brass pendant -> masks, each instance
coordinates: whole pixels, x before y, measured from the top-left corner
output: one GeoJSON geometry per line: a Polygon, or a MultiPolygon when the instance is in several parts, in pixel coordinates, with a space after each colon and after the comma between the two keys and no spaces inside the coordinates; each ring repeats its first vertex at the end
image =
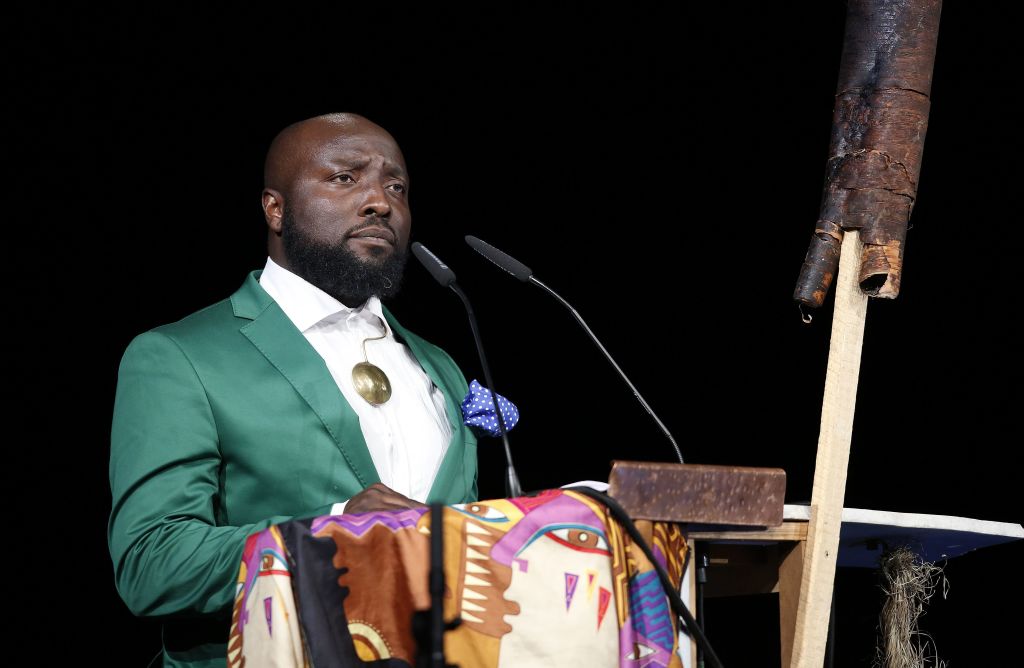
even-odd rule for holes
{"type": "Polygon", "coordinates": [[[352,370],[352,379],[356,392],[369,403],[375,406],[383,404],[391,398],[392,390],[389,379],[380,368],[367,362],[362,362],[355,365],[352,370]]]}

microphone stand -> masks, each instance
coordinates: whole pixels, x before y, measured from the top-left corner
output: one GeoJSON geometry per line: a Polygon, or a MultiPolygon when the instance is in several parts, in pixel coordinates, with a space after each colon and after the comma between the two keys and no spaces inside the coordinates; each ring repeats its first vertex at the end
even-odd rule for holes
{"type": "Polygon", "coordinates": [[[411,246],[413,254],[442,286],[450,288],[459,296],[465,307],[469,319],[488,390],[491,394],[499,425],[499,430],[503,440],[508,468],[506,483],[508,497],[522,496],[521,488],[513,464],[505,421],[499,404],[480,336],[476,319],[468,298],[457,284],[454,272],[435,255],[419,242],[414,242],[411,246]]]}
{"type": "Polygon", "coordinates": [[[512,462],[511,450],[504,418],[497,398],[486,357],[483,351],[483,346],[475,316],[467,296],[453,280],[449,286],[462,300],[466,308],[474,338],[480,359],[487,387],[490,392],[498,420],[499,429],[503,442],[508,463],[506,481],[506,490],[509,498],[522,496],[522,490],[512,462]]]}
{"type": "Polygon", "coordinates": [[[676,453],[679,463],[684,463],[683,455],[675,440],[665,425],[657,416],[635,387],[586,323],[575,309],[555,291],[530,274],[528,281],[540,287],[552,295],[568,309],[619,374],[645,409],[655,421],[664,434],[668,438],[676,453]]]}
{"type": "Polygon", "coordinates": [[[549,287],[534,277],[531,269],[502,251],[471,235],[467,235],[464,240],[475,250],[500,268],[509,273],[519,280],[525,282],[530,282],[540,287],[553,296],[569,310],[591,339],[598,347],[626,383],[647,412],[655,421],[672,445],[680,464],[684,463],[683,455],[674,438],[664,424],[657,416],[635,387],[576,310],[564,299],[549,287]]]}

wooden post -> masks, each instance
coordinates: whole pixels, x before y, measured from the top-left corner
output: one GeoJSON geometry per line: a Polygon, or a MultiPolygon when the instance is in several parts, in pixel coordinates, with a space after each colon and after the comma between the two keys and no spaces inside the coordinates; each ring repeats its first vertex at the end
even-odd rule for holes
{"type": "Polygon", "coordinates": [[[854,415],[868,296],[861,290],[858,281],[862,247],[856,230],[846,232],[842,244],[817,450],[805,557],[803,567],[794,639],[792,666],[800,668],[819,668],[823,665],[832,597],[854,415]]]}

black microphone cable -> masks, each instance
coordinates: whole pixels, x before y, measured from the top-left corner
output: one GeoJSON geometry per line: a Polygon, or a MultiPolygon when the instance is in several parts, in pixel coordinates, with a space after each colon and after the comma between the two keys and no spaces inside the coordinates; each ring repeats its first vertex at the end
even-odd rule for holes
{"type": "Polygon", "coordinates": [[[580,493],[604,505],[627,532],[648,559],[655,569],[673,611],[682,621],[687,632],[694,637],[712,667],[724,668],[708,640],[688,609],[664,568],[655,558],[653,552],[625,510],[611,497],[590,487],[582,486],[572,486],[565,489],[580,493]]]}

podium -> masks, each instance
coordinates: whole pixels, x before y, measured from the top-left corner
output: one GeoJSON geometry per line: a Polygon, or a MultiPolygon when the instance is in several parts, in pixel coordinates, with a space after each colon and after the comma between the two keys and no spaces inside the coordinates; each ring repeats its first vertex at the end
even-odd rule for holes
{"type": "Polygon", "coordinates": [[[662,573],[672,589],[678,591],[687,555],[687,542],[676,523],[652,522],[644,546],[633,539],[605,504],[580,491],[554,489],[530,496],[439,506],[440,529],[426,508],[290,520],[248,536],[242,559],[228,645],[228,665],[248,667],[359,666],[367,662],[392,666],[418,666],[425,645],[417,641],[413,621],[441,602],[443,621],[462,620],[456,628],[443,634],[444,662],[466,668],[553,666],[680,668],[678,624],[663,586],[662,573]],[[442,536],[443,596],[432,596],[428,586],[431,548],[437,548],[436,536],[442,536]]]}

